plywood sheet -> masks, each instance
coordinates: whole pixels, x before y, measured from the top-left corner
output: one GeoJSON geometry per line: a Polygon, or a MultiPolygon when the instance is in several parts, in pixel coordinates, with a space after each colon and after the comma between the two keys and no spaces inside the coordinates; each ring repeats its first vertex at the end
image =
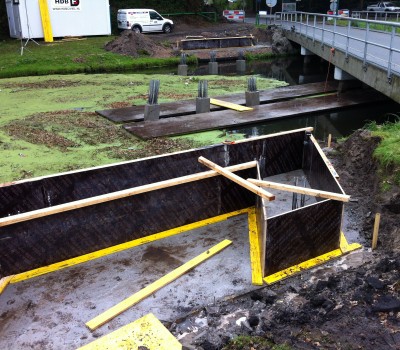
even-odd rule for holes
{"type": "Polygon", "coordinates": [[[386,99],[381,95],[370,90],[361,90],[357,91],[351,91],[344,93],[339,96],[334,95],[324,96],[306,99],[299,99],[282,102],[273,103],[265,105],[255,106],[253,110],[242,113],[226,110],[179,117],[174,117],[152,121],[141,122],[123,125],[126,130],[145,140],[157,137],[173,136],[197,132],[245,125],[270,121],[278,119],[299,116],[318,112],[335,110],[340,108],[375,103],[386,99]]]}

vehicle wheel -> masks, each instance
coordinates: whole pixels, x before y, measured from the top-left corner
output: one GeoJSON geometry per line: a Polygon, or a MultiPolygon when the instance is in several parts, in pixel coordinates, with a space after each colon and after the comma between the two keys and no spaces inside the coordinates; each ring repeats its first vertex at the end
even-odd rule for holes
{"type": "Polygon", "coordinates": [[[141,33],[141,28],[138,26],[134,26],[133,28],[132,26],[132,31],[136,33],[141,33]]]}
{"type": "Polygon", "coordinates": [[[163,27],[163,32],[166,33],[170,33],[172,30],[172,26],[169,24],[165,24],[163,27]]]}

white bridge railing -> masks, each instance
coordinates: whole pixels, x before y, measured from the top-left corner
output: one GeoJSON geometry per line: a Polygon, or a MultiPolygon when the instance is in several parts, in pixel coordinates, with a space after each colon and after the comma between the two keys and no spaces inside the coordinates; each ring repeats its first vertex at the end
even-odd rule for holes
{"type": "Polygon", "coordinates": [[[368,65],[372,65],[377,66],[387,71],[387,77],[390,84],[393,75],[400,76],[400,23],[368,20],[315,13],[295,12],[281,12],[276,14],[275,23],[298,34],[298,35],[307,37],[314,42],[318,42],[322,45],[328,45],[345,53],[346,60],[350,56],[356,57],[362,60],[365,72],[368,65]]]}

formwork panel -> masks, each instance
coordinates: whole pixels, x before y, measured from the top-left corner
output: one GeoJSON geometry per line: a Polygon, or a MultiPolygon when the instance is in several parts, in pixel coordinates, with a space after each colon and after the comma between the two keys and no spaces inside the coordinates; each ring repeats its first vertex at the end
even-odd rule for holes
{"type": "MultiPolygon", "coordinates": [[[[317,147],[311,140],[306,140],[304,148],[304,160],[303,169],[306,175],[311,188],[321,190],[342,194],[343,192],[340,186],[332,174],[324,160],[319,153],[317,147]]],[[[319,197],[317,200],[321,200],[319,197]]]]}
{"type": "MultiPolygon", "coordinates": [[[[253,193],[221,176],[185,184],[106,202],[0,227],[0,277],[25,271],[75,257],[170,229],[255,205],[256,197],[253,193]]],[[[210,170],[198,162],[198,157],[202,156],[222,166],[227,166],[261,159],[261,173],[273,174],[301,168],[303,145],[305,130],[291,133],[230,144],[216,145],[174,154],[34,179],[0,187],[1,211],[6,218],[9,214],[22,213],[161,181],[210,170]]],[[[237,172],[242,178],[257,177],[257,170],[254,168],[237,172]]]]}
{"type": "Polygon", "coordinates": [[[269,275],[336,249],[340,246],[341,217],[344,203],[331,200],[326,200],[321,202],[277,216],[267,219],[267,225],[265,270],[265,275],[269,275]]]}

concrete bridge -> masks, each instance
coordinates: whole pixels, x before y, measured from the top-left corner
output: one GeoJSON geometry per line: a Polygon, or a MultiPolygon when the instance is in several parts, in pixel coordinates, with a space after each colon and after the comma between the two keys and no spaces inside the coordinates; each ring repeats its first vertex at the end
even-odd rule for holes
{"type": "Polygon", "coordinates": [[[288,39],[301,45],[301,52],[303,56],[317,55],[328,61],[335,66],[335,79],[342,80],[350,80],[357,79],[396,101],[400,104],[400,23],[367,20],[312,13],[294,12],[292,13],[279,13],[275,24],[281,25],[285,32],[288,39]]]}

